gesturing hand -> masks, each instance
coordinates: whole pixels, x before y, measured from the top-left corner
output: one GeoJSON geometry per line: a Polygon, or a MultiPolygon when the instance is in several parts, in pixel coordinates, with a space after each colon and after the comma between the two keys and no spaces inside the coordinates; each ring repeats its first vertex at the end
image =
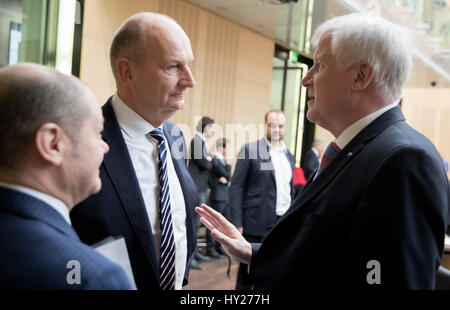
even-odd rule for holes
{"type": "Polygon", "coordinates": [[[223,247],[227,253],[233,260],[246,264],[250,264],[252,253],[252,249],[250,243],[246,241],[236,227],[228,221],[219,213],[202,203],[201,207],[198,207],[194,210],[201,215],[201,221],[211,232],[211,234],[215,240],[222,244],[223,247]]]}

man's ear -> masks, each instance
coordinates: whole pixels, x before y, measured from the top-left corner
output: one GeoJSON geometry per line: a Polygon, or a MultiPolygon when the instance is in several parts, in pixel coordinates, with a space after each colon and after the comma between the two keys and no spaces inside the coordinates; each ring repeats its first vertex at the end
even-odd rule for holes
{"type": "Polygon", "coordinates": [[[124,58],[118,58],[116,61],[116,68],[118,75],[119,78],[121,82],[125,83],[133,79],[133,74],[132,65],[131,61],[127,58],[122,57],[124,58]]]}
{"type": "Polygon", "coordinates": [[[355,81],[354,79],[352,90],[357,91],[361,91],[367,89],[372,82],[374,78],[374,73],[375,75],[374,69],[372,65],[367,63],[362,63],[364,64],[360,64],[357,68],[356,75],[355,81]]]}
{"type": "Polygon", "coordinates": [[[67,142],[65,138],[65,135],[61,127],[54,123],[46,123],[40,127],[35,136],[35,145],[38,152],[43,159],[48,162],[56,166],[62,165],[63,157],[63,151],[65,150],[67,142]]]}

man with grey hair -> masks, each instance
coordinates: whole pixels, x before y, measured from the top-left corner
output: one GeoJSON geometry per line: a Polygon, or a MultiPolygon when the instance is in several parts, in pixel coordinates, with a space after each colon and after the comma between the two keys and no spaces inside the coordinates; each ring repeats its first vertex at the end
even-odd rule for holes
{"type": "Polygon", "coordinates": [[[116,83],[117,91],[102,108],[105,121],[105,128],[102,135],[110,146],[110,151],[105,157],[100,170],[103,186],[102,190],[79,205],[70,215],[75,228],[83,241],[89,244],[95,243],[109,236],[123,236],[126,242],[137,289],[180,289],[187,281],[192,255],[196,241],[196,233],[194,223],[194,209],[198,204],[198,193],[186,166],[185,143],[183,135],[177,126],[167,121],[174,113],[183,108],[186,90],[193,87],[195,82],[189,67],[194,58],[189,38],[180,26],[170,17],[160,14],[144,12],[132,16],[121,25],[115,35],[111,45],[110,58],[112,69],[116,83]]]}
{"type": "Polygon", "coordinates": [[[196,209],[203,216],[202,221],[212,230],[212,234],[235,259],[250,265],[250,275],[256,289],[331,288],[382,288],[433,289],[442,254],[449,204],[449,184],[438,153],[430,141],[407,124],[398,104],[403,86],[408,77],[411,64],[410,48],[404,30],[380,17],[361,14],[354,14],[332,18],[319,27],[314,38],[317,45],[314,58],[315,63],[301,83],[308,88],[308,119],[331,132],[337,138],[326,150],[319,168],[308,181],[300,195],[261,244],[249,244],[234,226],[206,206],[196,209]]]}
{"type": "Polygon", "coordinates": [[[131,289],[130,285],[122,268],[80,241],[70,222],[69,211],[79,202],[100,190],[99,166],[109,146],[99,137],[104,125],[100,108],[92,92],[75,78],[64,75],[44,66],[33,64],[20,64],[0,69],[0,188],[0,289],[131,289]]]}

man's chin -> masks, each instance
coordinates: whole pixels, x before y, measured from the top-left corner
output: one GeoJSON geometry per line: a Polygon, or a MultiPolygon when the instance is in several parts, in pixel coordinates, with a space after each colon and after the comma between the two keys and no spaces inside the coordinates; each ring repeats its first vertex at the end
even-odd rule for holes
{"type": "Polygon", "coordinates": [[[175,111],[182,110],[184,107],[184,99],[182,100],[175,102],[173,106],[175,111]]]}
{"type": "Polygon", "coordinates": [[[316,123],[316,120],[312,112],[311,111],[313,110],[308,110],[307,115],[306,113],[306,118],[312,123],[316,123]]]}
{"type": "Polygon", "coordinates": [[[100,192],[100,191],[102,188],[102,183],[100,178],[98,178],[97,182],[93,186],[91,190],[90,195],[96,194],[96,193],[100,192]]]}
{"type": "Polygon", "coordinates": [[[180,101],[182,102],[177,102],[172,104],[169,106],[168,107],[165,112],[166,115],[165,116],[166,120],[173,116],[175,113],[184,108],[184,101],[180,101]]]}

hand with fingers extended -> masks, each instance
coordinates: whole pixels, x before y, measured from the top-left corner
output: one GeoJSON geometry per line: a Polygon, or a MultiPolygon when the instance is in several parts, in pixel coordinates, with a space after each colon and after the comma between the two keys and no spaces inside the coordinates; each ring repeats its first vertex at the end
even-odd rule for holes
{"type": "Polygon", "coordinates": [[[242,235],[235,226],[225,219],[222,215],[206,205],[202,203],[201,207],[198,207],[194,210],[201,215],[201,221],[211,232],[212,237],[221,244],[227,253],[233,260],[246,264],[250,264],[252,253],[252,248],[249,242],[245,240],[242,235]]]}

